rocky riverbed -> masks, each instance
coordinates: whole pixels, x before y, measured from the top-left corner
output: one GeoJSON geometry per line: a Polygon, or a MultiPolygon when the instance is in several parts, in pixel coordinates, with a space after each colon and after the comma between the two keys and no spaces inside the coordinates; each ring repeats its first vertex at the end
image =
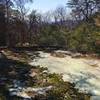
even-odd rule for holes
{"type": "Polygon", "coordinates": [[[77,88],[82,92],[89,93],[93,96],[92,99],[95,100],[100,100],[100,59],[98,59],[90,57],[85,57],[85,56],[78,53],[73,53],[66,51],[56,51],[52,53],[48,53],[41,51],[37,52],[39,53],[39,57],[38,57],[34,59],[29,63],[32,65],[37,65],[35,66],[40,65],[42,67],[47,67],[51,73],[58,73],[63,75],[63,79],[66,81],[68,81],[72,83],[75,83],[76,88],[77,88]]]}
{"type": "Polygon", "coordinates": [[[58,74],[49,72],[51,70],[49,70],[43,66],[43,67],[35,65],[36,64],[29,65],[29,61],[32,61],[33,63],[32,59],[37,60],[38,62],[38,58],[42,58],[48,57],[49,53],[46,54],[42,52],[41,53],[36,51],[37,52],[31,52],[27,51],[19,52],[5,50],[1,52],[0,63],[0,99],[3,100],[90,100],[90,94],[79,92],[78,89],[75,89],[75,84],[67,81],[63,81],[62,76],[62,74],[58,74]],[[39,55],[42,53],[44,55],[39,55]]]}

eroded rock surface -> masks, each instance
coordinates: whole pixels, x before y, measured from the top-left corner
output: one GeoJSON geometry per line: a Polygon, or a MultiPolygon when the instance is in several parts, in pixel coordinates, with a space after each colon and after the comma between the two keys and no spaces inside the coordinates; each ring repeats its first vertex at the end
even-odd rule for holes
{"type": "MultiPolygon", "coordinates": [[[[54,54],[58,56],[55,56],[49,53],[44,53],[46,52],[39,51],[39,53],[40,57],[36,58],[36,60],[32,60],[34,61],[29,64],[34,65],[39,65],[43,67],[45,66],[46,67],[50,70],[49,71],[53,73],[53,72],[63,74],[63,79],[66,81],[74,82],[76,84],[76,88],[77,88],[82,92],[84,92],[92,94],[94,96],[99,96],[99,100],[100,98],[100,61],[99,59],[89,58],[91,59],[84,58],[80,58],[82,57],[75,59],[77,58],[73,58],[71,55],[70,56],[68,52],[67,55],[65,51],[62,51],[62,55],[63,53],[64,55],[64,57],[61,57],[56,54],[54,54]]],[[[61,52],[56,52],[60,54],[61,52]]],[[[79,54],[78,55],[79,57],[79,54]]]]}

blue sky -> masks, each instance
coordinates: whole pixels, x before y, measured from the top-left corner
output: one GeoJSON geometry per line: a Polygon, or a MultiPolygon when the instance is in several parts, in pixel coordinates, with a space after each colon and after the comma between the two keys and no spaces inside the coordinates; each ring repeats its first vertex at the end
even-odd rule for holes
{"type": "Polygon", "coordinates": [[[57,8],[57,6],[66,6],[66,4],[68,0],[34,0],[34,2],[30,7],[31,9],[35,9],[39,11],[40,12],[46,12],[50,10],[53,10],[57,8]]]}

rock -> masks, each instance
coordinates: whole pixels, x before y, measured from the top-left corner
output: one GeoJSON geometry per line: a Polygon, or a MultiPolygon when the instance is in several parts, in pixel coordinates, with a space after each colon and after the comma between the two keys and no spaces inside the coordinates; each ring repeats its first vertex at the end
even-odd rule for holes
{"type": "Polygon", "coordinates": [[[38,70],[36,69],[31,69],[29,76],[32,77],[36,77],[34,76],[38,75],[38,70]]]}
{"type": "Polygon", "coordinates": [[[91,100],[100,100],[100,96],[93,96],[92,95],[91,100]]]}
{"type": "Polygon", "coordinates": [[[82,57],[82,54],[78,53],[74,53],[76,54],[71,54],[71,57],[74,58],[78,58],[82,57]]]}
{"type": "Polygon", "coordinates": [[[71,56],[70,55],[73,53],[70,51],[63,51],[59,50],[54,52],[59,53],[61,53],[67,55],[71,56]]]}
{"type": "Polygon", "coordinates": [[[29,76],[32,77],[34,77],[38,74],[36,72],[32,72],[29,76]]]}
{"type": "Polygon", "coordinates": [[[46,74],[50,73],[49,72],[48,70],[45,70],[41,73],[46,74]]]}
{"type": "Polygon", "coordinates": [[[27,95],[32,98],[35,98],[37,95],[37,93],[35,92],[27,92],[27,95]]]}
{"type": "Polygon", "coordinates": [[[86,63],[93,67],[98,67],[99,65],[98,66],[98,61],[91,60],[86,63]]]}
{"type": "Polygon", "coordinates": [[[67,56],[63,53],[57,52],[55,52],[50,54],[52,55],[50,56],[62,58],[66,57],[67,56]]]}
{"type": "Polygon", "coordinates": [[[2,52],[1,50],[0,55],[0,59],[2,59],[6,58],[6,57],[2,52]]]}
{"type": "Polygon", "coordinates": [[[11,96],[15,96],[20,97],[26,99],[31,99],[30,95],[29,97],[28,94],[24,92],[17,89],[9,89],[10,95],[11,96]]]}
{"type": "Polygon", "coordinates": [[[16,76],[18,73],[14,70],[10,72],[9,71],[9,75],[16,76]]]}
{"type": "Polygon", "coordinates": [[[28,99],[35,98],[36,95],[45,95],[47,91],[51,90],[52,88],[52,86],[47,86],[49,87],[37,88],[28,87],[26,88],[10,88],[9,91],[10,92],[10,96],[16,96],[20,97],[24,99],[28,99]]]}
{"type": "Polygon", "coordinates": [[[39,54],[39,57],[43,58],[47,58],[51,55],[49,53],[45,53],[45,54],[44,56],[44,52],[40,51],[36,52],[39,54]]]}
{"type": "Polygon", "coordinates": [[[54,52],[50,54],[55,57],[61,57],[62,58],[67,56],[65,55],[71,56],[73,58],[78,58],[84,56],[80,53],[74,53],[70,51],[63,51],[59,50],[54,52]]]}

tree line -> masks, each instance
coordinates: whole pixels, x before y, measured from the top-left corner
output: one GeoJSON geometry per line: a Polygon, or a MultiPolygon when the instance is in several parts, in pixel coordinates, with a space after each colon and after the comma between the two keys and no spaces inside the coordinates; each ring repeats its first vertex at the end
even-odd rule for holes
{"type": "Polygon", "coordinates": [[[37,13],[39,12],[33,9],[31,12],[28,7],[25,6],[34,1],[32,0],[1,0],[0,3],[0,45],[15,46],[32,46],[36,45],[51,46],[60,46],[65,47],[70,50],[77,51],[85,51],[83,52],[92,51],[99,51],[98,45],[99,47],[100,33],[100,26],[96,25],[95,23],[95,19],[98,20],[96,19],[100,20],[100,0],[69,0],[65,7],[61,6],[57,7],[54,11],[49,11],[45,13],[37,13]],[[66,8],[72,9],[70,14],[67,13],[67,9],[66,8]]]}

